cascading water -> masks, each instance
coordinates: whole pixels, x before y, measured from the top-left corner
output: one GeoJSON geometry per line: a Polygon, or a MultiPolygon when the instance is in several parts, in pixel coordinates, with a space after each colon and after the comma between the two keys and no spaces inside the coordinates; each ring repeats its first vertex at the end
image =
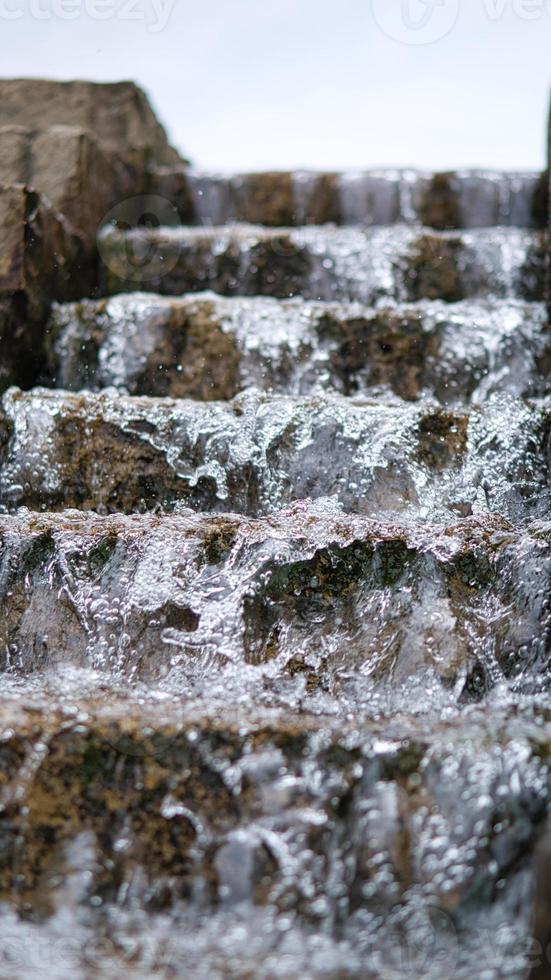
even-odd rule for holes
{"type": "Polygon", "coordinates": [[[100,239],[104,298],[52,304],[34,389],[8,388],[0,403],[0,661],[3,671],[1,738],[0,976],[6,980],[170,977],[305,980],[489,980],[526,978],[533,960],[534,909],[545,919],[546,901],[538,855],[548,833],[550,713],[551,547],[550,490],[551,385],[543,223],[537,217],[540,175],[389,172],[216,177],[167,166],[147,176],[158,191],[173,185],[191,204],[190,226],[153,230],[110,227],[100,239]]]}
{"type": "MultiPolygon", "coordinates": [[[[368,171],[354,170],[334,174],[311,171],[300,171],[270,175],[254,174],[213,174],[183,170],[181,175],[189,200],[189,218],[192,223],[208,227],[235,221],[249,221],[260,197],[268,216],[270,206],[284,208],[287,217],[280,223],[297,226],[333,222],[347,226],[386,226],[401,223],[412,225],[432,225],[431,215],[436,219],[436,227],[485,228],[499,226],[534,228],[543,227],[545,190],[541,175],[523,172],[459,171],[435,176],[423,171],[382,169],[368,171]],[[274,181],[280,197],[276,204],[274,197],[274,181]]],[[[168,174],[158,176],[159,191],[170,187],[168,174]]]]}

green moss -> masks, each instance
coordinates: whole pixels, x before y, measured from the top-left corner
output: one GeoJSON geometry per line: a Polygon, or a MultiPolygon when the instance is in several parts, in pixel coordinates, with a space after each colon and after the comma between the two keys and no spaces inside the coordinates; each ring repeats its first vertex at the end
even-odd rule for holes
{"type": "Polygon", "coordinates": [[[91,575],[94,577],[100,573],[112,557],[115,552],[118,542],[118,535],[114,532],[102,538],[91,550],[88,554],[88,561],[91,575]]]}
{"type": "Polygon", "coordinates": [[[397,780],[402,782],[407,780],[412,776],[418,774],[426,750],[420,744],[408,741],[402,745],[395,755],[386,757],[383,763],[383,779],[391,782],[397,780]]]}
{"type": "Polygon", "coordinates": [[[204,546],[204,555],[208,564],[217,564],[224,560],[232,548],[238,532],[239,526],[238,522],[220,518],[221,519],[214,518],[210,524],[203,540],[204,546]]]}

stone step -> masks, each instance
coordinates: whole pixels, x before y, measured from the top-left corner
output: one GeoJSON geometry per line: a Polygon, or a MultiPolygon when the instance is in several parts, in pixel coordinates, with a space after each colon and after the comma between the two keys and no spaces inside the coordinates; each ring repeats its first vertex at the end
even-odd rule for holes
{"type": "Polygon", "coordinates": [[[513,228],[486,229],[461,232],[438,232],[401,226],[366,230],[350,228],[316,227],[271,230],[256,226],[238,225],[211,229],[183,227],[137,228],[125,232],[113,226],[104,228],[98,242],[103,265],[103,288],[107,294],[140,289],[171,295],[210,289],[224,295],[263,295],[286,298],[296,295],[328,301],[357,301],[369,304],[392,301],[402,302],[436,298],[451,302],[464,299],[489,297],[543,300],[545,295],[545,234],[513,228]]]}
{"type": "Polygon", "coordinates": [[[515,521],[546,514],[549,507],[549,441],[551,406],[548,400],[526,402],[507,396],[495,396],[482,407],[460,412],[443,409],[434,403],[413,404],[326,396],[302,397],[274,396],[248,392],[231,402],[202,403],[197,401],[125,396],[110,389],[98,394],[35,389],[27,394],[13,388],[4,395],[0,417],[0,504],[9,509],[25,506],[38,510],[74,507],[105,513],[186,506],[199,510],[257,515],[271,512],[294,501],[309,498],[333,497],[346,512],[448,522],[455,515],[495,512],[515,521]]]}
{"type": "Polygon", "coordinates": [[[497,705],[445,720],[398,716],[367,721],[256,711],[250,717],[228,704],[217,715],[167,696],[149,699],[85,674],[29,685],[26,691],[6,683],[1,696],[2,828],[0,883],[2,944],[13,980],[47,976],[86,980],[91,976],[224,978],[283,976],[277,964],[293,962],[293,977],[399,977],[405,960],[409,975],[434,980],[477,977],[484,950],[494,975],[524,976],[530,955],[531,906],[538,830],[550,801],[548,758],[551,729],[547,713],[497,705]],[[438,949],[437,967],[426,966],[428,940],[438,949]],[[491,941],[487,938],[494,920],[502,925],[491,941]]]}
{"type": "Polygon", "coordinates": [[[321,391],[374,396],[386,392],[413,402],[428,394],[445,406],[484,402],[497,391],[531,397],[551,394],[551,344],[545,305],[512,300],[466,301],[455,304],[432,301],[376,309],[356,303],[328,303],[291,299],[221,297],[209,292],[171,298],[136,292],[101,300],[55,305],[47,330],[50,366],[43,376],[44,382],[72,391],[119,386],[134,395],[189,397],[206,400],[230,399],[247,387],[299,396],[321,391]]]}
{"type": "Polygon", "coordinates": [[[510,684],[515,691],[544,691],[549,683],[551,524],[540,520],[521,532],[496,515],[458,520],[445,526],[388,524],[342,514],[334,505],[302,503],[264,519],[196,515],[189,511],[174,515],[101,516],[70,511],[60,515],[29,513],[0,517],[0,670],[20,676],[46,672],[60,665],[101,670],[135,681],[176,684],[191,697],[205,697],[213,707],[217,697],[234,697],[242,706],[285,703],[339,715],[345,704],[356,713],[383,709],[398,711],[481,699],[494,686],[510,684]]]}
{"type": "Polygon", "coordinates": [[[216,226],[235,221],[278,227],[331,222],[344,225],[380,226],[401,223],[421,224],[439,229],[488,227],[497,225],[544,229],[547,218],[547,178],[541,173],[462,171],[434,174],[409,170],[380,170],[327,173],[302,171],[231,174],[208,173],[179,167],[163,167],[152,172],[150,189],[177,206],[184,223],[216,226]]]}

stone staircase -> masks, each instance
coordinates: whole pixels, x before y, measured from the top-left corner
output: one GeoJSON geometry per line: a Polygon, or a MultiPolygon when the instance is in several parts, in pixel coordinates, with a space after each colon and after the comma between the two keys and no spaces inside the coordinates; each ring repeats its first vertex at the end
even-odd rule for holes
{"type": "Polygon", "coordinates": [[[525,977],[539,960],[544,978],[551,906],[544,856],[549,851],[551,688],[551,347],[548,323],[546,177],[538,174],[274,174],[221,177],[194,172],[174,154],[141,91],[129,86],[0,81],[0,337],[0,609],[0,976],[6,980],[116,978],[379,980],[525,977]],[[100,196],[88,171],[91,158],[105,161],[100,196]]]}

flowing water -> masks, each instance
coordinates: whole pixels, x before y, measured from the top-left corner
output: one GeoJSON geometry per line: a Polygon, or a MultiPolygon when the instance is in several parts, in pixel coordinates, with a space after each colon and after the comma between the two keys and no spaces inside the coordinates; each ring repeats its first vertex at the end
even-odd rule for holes
{"type": "Polygon", "coordinates": [[[8,829],[0,842],[0,976],[7,980],[188,977],[194,980],[460,980],[526,977],[548,938],[534,923],[549,920],[551,905],[540,849],[549,832],[551,716],[549,658],[551,629],[550,350],[544,295],[544,236],[532,219],[538,175],[449,175],[457,221],[453,228],[421,227],[424,210],[439,199],[432,175],[384,173],[334,175],[341,225],[307,224],[323,176],[295,173],[291,187],[298,228],[223,223],[250,207],[251,181],[189,176],[197,220],[210,227],[104,232],[104,298],[53,306],[40,389],[6,391],[0,405],[0,661],[3,672],[0,801],[8,829]]]}
{"type": "MultiPolygon", "coordinates": [[[[194,223],[209,227],[236,221],[262,221],[268,216],[271,225],[279,214],[279,224],[317,224],[329,221],[351,226],[386,226],[398,223],[430,225],[432,216],[438,227],[480,228],[495,226],[511,226],[525,228],[543,227],[545,187],[541,174],[522,172],[461,171],[439,174],[409,170],[382,169],[369,171],[355,170],[334,174],[312,171],[266,174],[223,174],[182,171],[181,177],[188,203],[186,207],[194,223]]],[[[172,170],[160,175],[157,189],[171,196],[174,192],[172,170]]]]}

